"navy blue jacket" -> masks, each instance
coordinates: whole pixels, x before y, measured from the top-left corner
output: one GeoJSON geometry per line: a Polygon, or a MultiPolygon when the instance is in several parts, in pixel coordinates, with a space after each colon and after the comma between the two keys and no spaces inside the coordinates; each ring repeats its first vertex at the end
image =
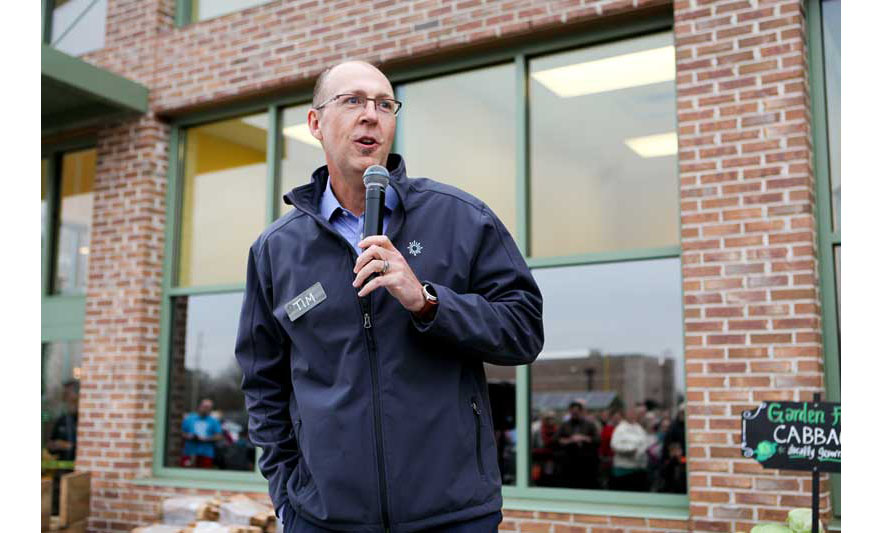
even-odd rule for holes
{"type": "Polygon", "coordinates": [[[428,179],[407,179],[403,158],[391,153],[388,160],[391,182],[402,201],[389,220],[387,233],[419,279],[435,287],[439,304],[433,321],[421,324],[382,287],[361,300],[352,284],[356,253],[319,213],[318,204],[328,178],[327,167],[318,168],[309,184],[296,188],[284,196],[295,208],[264,231],[250,249],[245,292],[235,352],[242,371],[251,440],[264,451],[258,462],[277,510],[285,502],[305,519],[335,530],[410,532],[480,516],[501,509],[501,487],[484,362],[509,366],[532,363],[540,351],[544,341],[541,293],[508,231],[484,203],[463,191],[428,179]],[[292,322],[284,305],[316,283],[321,283],[327,297],[292,322]]]}

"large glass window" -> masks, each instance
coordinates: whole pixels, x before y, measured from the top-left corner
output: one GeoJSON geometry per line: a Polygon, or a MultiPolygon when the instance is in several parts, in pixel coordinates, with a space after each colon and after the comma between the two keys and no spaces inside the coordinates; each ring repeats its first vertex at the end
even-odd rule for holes
{"type": "Polygon", "coordinates": [[[484,363],[484,367],[487,380],[491,407],[492,420],[497,448],[497,457],[503,485],[514,485],[516,481],[516,442],[517,436],[516,429],[517,425],[516,408],[516,371],[514,367],[493,365],[484,363]]]}
{"type": "Polygon", "coordinates": [[[172,325],[170,335],[171,362],[169,375],[167,431],[165,465],[169,466],[250,471],[254,469],[254,448],[247,436],[247,415],[244,404],[244,397],[240,389],[242,374],[234,355],[235,340],[242,299],[241,292],[220,294],[176,297],[171,300],[172,325]]]}
{"type": "Polygon", "coordinates": [[[399,116],[396,150],[404,156],[409,176],[425,176],[460,188],[483,200],[497,215],[512,235],[516,235],[516,176],[515,71],[513,63],[398,85],[396,97],[406,103],[399,116]]]}
{"type": "Polygon", "coordinates": [[[194,22],[208,19],[235,12],[254,6],[270,2],[271,0],[177,0],[181,2],[189,2],[190,6],[190,20],[194,22]]]}
{"type": "MultiPolygon", "coordinates": [[[[41,385],[41,409],[43,461],[56,461],[69,462],[74,461],[76,454],[76,441],[80,369],[82,362],[82,341],[61,341],[42,344],[41,385]]],[[[72,468],[72,464],[67,464],[66,468],[72,468]]]]}
{"type": "Polygon", "coordinates": [[[538,486],[685,493],[685,452],[683,406],[685,395],[683,352],[680,262],[677,258],[538,269],[533,271],[544,297],[545,346],[532,366],[531,445],[531,483],[538,486]]]}
{"type": "Polygon", "coordinates": [[[675,117],[675,60],[672,34],[663,33],[545,56],[530,61],[530,162],[531,254],[538,257],[559,256],[669,246],[679,244],[677,149],[675,117]]]}
{"type": "Polygon", "coordinates": [[[55,254],[53,292],[60,294],[85,294],[90,242],[96,161],[96,149],[88,149],[80,151],[65,153],[61,158],[61,173],[60,180],[61,188],[60,203],[57,218],[57,242],[55,254]]]}
{"type": "Polygon", "coordinates": [[[59,341],[42,343],[41,358],[41,476],[53,478],[52,512],[56,515],[59,511],[58,507],[61,476],[74,470],[77,448],[80,367],[82,363],[82,341],[59,341]]]}
{"type": "Polygon", "coordinates": [[[309,103],[284,109],[282,117],[282,142],[280,146],[281,193],[278,198],[279,206],[279,213],[283,213],[292,208],[283,202],[283,195],[295,187],[309,183],[313,172],[319,167],[326,164],[323,149],[319,140],[311,135],[307,122],[307,113],[311,106],[309,103]]]}
{"type": "MultiPolygon", "coordinates": [[[[840,330],[841,326],[841,158],[841,4],[839,0],[811,0],[806,3],[808,15],[811,86],[816,187],[818,225],[819,263],[821,278],[821,301],[823,313],[823,341],[825,357],[825,383],[827,400],[836,401],[840,400],[841,354],[840,330]]],[[[833,510],[836,516],[841,515],[840,477],[838,474],[832,476],[833,510]]]]}
{"type": "Polygon", "coordinates": [[[839,233],[841,225],[841,182],[840,178],[841,160],[841,66],[840,62],[841,30],[841,5],[839,0],[822,2],[823,37],[827,123],[831,201],[833,213],[833,230],[839,233]]]}
{"type": "Polygon", "coordinates": [[[48,181],[48,160],[42,157],[41,162],[41,249],[45,246],[49,209],[49,204],[47,195],[48,181]]]}
{"type": "MultiPolygon", "coordinates": [[[[654,501],[677,506],[685,501],[684,373],[675,116],[673,34],[659,21],[659,33],[577,48],[519,49],[486,65],[405,80],[395,85],[396,97],[405,103],[398,117],[395,151],[404,155],[410,176],[424,176],[459,187],[488,203],[524,250],[545,298],[546,345],[530,369],[485,365],[502,481],[513,494],[526,497],[543,487],[668,493],[653,496],[654,501]],[[621,440],[640,443],[633,453],[612,441],[619,428],[621,440]]],[[[183,181],[176,241],[170,244],[177,259],[177,284],[164,296],[167,313],[163,330],[169,406],[162,449],[161,468],[200,464],[186,459],[184,421],[209,398],[234,430],[245,418],[233,348],[248,247],[269,221],[288,210],[279,196],[309,181],[312,171],[325,163],[323,150],[305,126],[309,104],[272,103],[265,114],[179,128],[185,158],[175,179],[183,181]],[[268,185],[280,193],[267,203],[268,185]]],[[[592,492],[570,491],[568,498],[590,500],[592,492]]],[[[639,504],[641,496],[618,493],[615,498],[639,504]]],[[[218,451],[210,466],[224,460],[218,451]]]]}
{"type": "Polygon", "coordinates": [[[92,217],[92,209],[96,159],[96,149],[76,149],[70,144],[64,147],[43,146],[41,162],[41,341],[41,473],[53,480],[53,513],[57,514],[61,475],[73,470],[77,452],[78,406],[80,370],[83,358],[82,327],[84,320],[85,297],[92,217]]]}
{"type": "MultiPolygon", "coordinates": [[[[512,235],[516,235],[516,143],[515,68],[513,62],[397,85],[395,96],[406,104],[398,117],[396,151],[403,155],[410,177],[424,176],[459,188],[483,200],[497,215],[512,235]]],[[[504,484],[513,485],[516,479],[515,368],[485,364],[501,475],[504,484]]]]}
{"type": "Polygon", "coordinates": [[[841,318],[841,260],[840,256],[841,254],[840,250],[841,246],[837,245],[834,248],[834,268],[836,280],[836,293],[837,315],[841,318]]]}
{"type": "Polygon", "coordinates": [[[267,162],[267,113],[217,122],[187,129],[179,255],[178,286],[244,283],[248,249],[265,225],[267,162]]]}
{"type": "Polygon", "coordinates": [[[51,15],[51,45],[61,51],[74,56],[78,56],[104,47],[107,6],[107,0],[54,0],[54,5],[51,15]]]}

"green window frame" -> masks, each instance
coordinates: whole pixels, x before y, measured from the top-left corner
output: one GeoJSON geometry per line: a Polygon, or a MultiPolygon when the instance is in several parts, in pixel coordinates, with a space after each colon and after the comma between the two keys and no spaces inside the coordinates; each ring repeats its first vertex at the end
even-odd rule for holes
{"type": "MultiPolygon", "coordinates": [[[[815,210],[819,248],[818,253],[822,319],[822,338],[824,357],[826,400],[838,402],[841,398],[840,369],[840,339],[836,276],[834,261],[834,249],[841,246],[841,230],[834,231],[831,197],[831,180],[828,137],[823,32],[821,6],[823,0],[807,0],[808,45],[812,124],[812,135],[815,176],[816,205],[815,210]]],[[[831,477],[834,516],[838,519],[841,515],[841,476],[834,473],[831,477]]]]}
{"type": "MultiPolygon", "coordinates": [[[[280,190],[281,117],[284,107],[310,102],[312,94],[305,89],[281,99],[268,99],[218,111],[200,113],[173,122],[171,132],[167,203],[160,342],[156,412],[153,478],[139,480],[135,483],[200,488],[261,491],[266,490],[265,482],[256,467],[254,472],[203,471],[165,466],[165,440],[170,351],[171,301],[173,297],[201,294],[213,294],[244,291],[244,284],[192,287],[175,287],[181,195],[184,146],[187,127],[257,112],[268,112],[266,224],[270,224],[279,216],[278,197],[280,190]]],[[[656,248],[538,258],[529,258],[529,141],[528,60],[532,57],[662,31],[673,31],[673,16],[669,13],[639,18],[627,24],[612,24],[534,44],[523,44],[413,68],[388,71],[387,75],[394,86],[427,78],[506,63],[514,63],[516,71],[514,91],[516,98],[516,224],[517,244],[532,269],[626,261],[681,257],[681,247],[677,245],[656,248]]],[[[530,369],[524,365],[516,368],[517,472],[515,485],[502,487],[505,508],[625,516],[677,519],[688,519],[688,495],[548,488],[529,486],[530,369]]],[[[393,151],[406,133],[398,128],[393,151]]]]}

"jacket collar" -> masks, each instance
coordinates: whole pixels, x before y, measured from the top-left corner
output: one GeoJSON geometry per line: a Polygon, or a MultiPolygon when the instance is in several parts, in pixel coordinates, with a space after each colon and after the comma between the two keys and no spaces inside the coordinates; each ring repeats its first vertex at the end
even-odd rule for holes
{"type": "MultiPolygon", "coordinates": [[[[320,214],[320,206],[321,198],[326,188],[329,177],[327,164],[313,171],[310,183],[293,189],[284,195],[284,202],[289,205],[293,205],[296,209],[310,212],[314,214],[320,214]]],[[[407,178],[405,164],[401,154],[390,153],[387,160],[387,168],[390,174],[390,186],[394,187],[402,207],[406,209],[407,178]]]]}

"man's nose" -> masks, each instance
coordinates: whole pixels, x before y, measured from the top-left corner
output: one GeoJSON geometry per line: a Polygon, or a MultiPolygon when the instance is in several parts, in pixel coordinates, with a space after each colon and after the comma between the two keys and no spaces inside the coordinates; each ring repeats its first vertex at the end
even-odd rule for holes
{"type": "Polygon", "coordinates": [[[361,121],[378,122],[378,117],[377,102],[374,100],[366,100],[361,117],[361,121]]]}

